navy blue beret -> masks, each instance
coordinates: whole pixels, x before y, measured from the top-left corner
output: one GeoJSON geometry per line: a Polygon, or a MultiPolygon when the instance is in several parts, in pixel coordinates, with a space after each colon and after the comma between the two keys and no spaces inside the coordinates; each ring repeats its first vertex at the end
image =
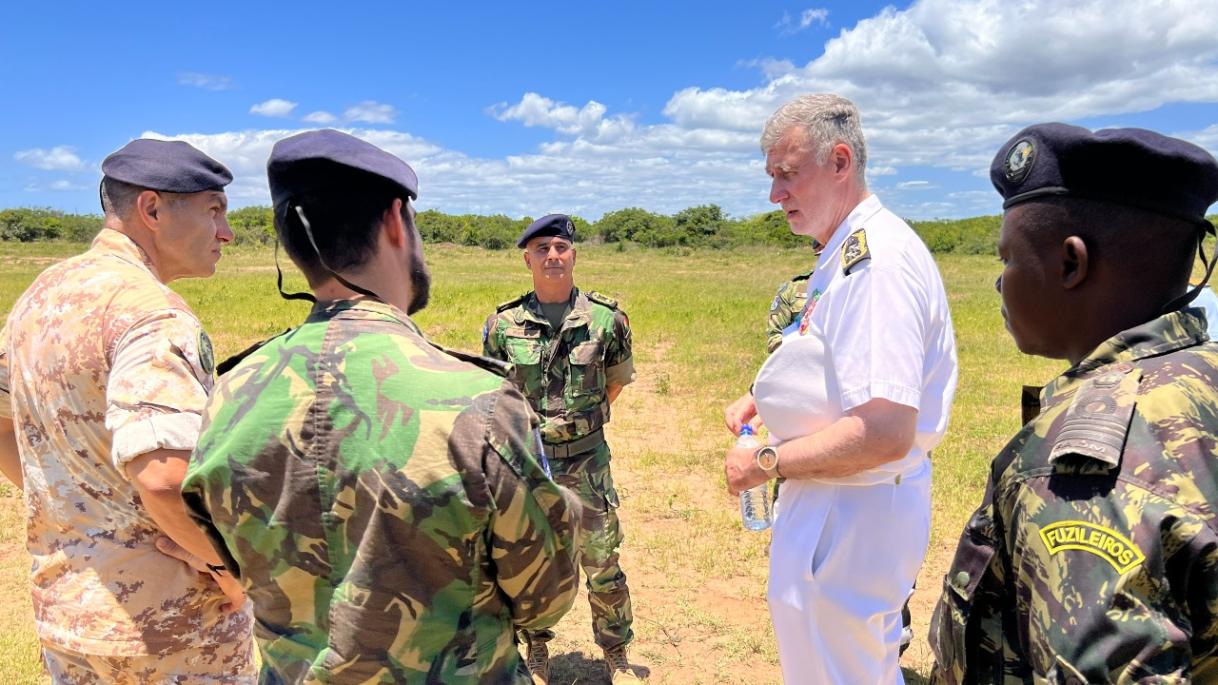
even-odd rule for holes
{"type": "Polygon", "coordinates": [[[190,193],[222,189],[232,181],[233,176],[225,166],[183,141],[169,141],[150,139],[136,139],[106,157],[101,166],[104,175],[115,180],[152,190],[179,193],[190,193]]]}
{"type": "Polygon", "coordinates": [[[332,182],[331,174],[345,169],[377,176],[401,188],[411,198],[417,198],[418,181],[414,170],[401,159],[359,138],[331,129],[304,132],[278,141],[273,147],[267,166],[269,183],[273,202],[276,206],[298,193],[317,188],[323,188],[332,182]],[[318,170],[318,164],[333,167],[324,173],[318,170]]]}
{"type": "Polygon", "coordinates": [[[1076,197],[1131,207],[1192,221],[1204,219],[1205,212],[1218,198],[1218,161],[1203,149],[1191,143],[1147,130],[1134,128],[1104,129],[1093,132],[1085,128],[1059,123],[1044,123],[1024,128],[1002,147],[991,164],[990,177],[995,187],[1004,199],[1004,210],[1025,201],[1054,196],[1076,197]]]}
{"type": "Polygon", "coordinates": [[[518,240],[517,247],[523,248],[529,240],[535,237],[555,236],[574,241],[575,230],[573,222],[567,214],[551,214],[539,218],[527,227],[518,240]]]}

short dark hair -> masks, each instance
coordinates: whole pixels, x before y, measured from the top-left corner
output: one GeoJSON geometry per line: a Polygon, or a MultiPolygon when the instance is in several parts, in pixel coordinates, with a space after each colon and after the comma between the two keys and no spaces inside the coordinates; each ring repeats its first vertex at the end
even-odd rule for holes
{"type": "Polygon", "coordinates": [[[298,170],[303,175],[326,179],[325,184],[295,194],[274,207],[274,225],[278,237],[292,261],[301,269],[312,287],[332,277],[321,261],[332,270],[340,271],[363,265],[372,257],[376,244],[377,231],[384,213],[398,197],[403,200],[402,214],[409,227],[413,224],[408,211],[409,198],[401,188],[374,175],[360,172],[336,172],[332,164],[319,161],[315,170],[310,163],[300,163],[298,170]],[[304,212],[321,257],[320,261],[296,211],[297,205],[304,212]]]}
{"type": "Polygon", "coordinates": [[[1051,197],[1029,203],[1021,223],[1037,249],[1050,249],[1072,234],[1086,241],[1091,259],[1112,262],[1125,272],[1136,276],[1139,286],[1149,292],[1178,295],[1187,284],[1197,255],[1198,244],[1203,235],[1200,225],[1193,221],[1126,206],[1073,197],[1051,197]]]}
{"type": "Polygon", "coordinates": [[[111,177],[106,176],[102,179],[100,192],[103,212],[107,215],[122,217],[127,215],[134,207],[138,197],[146,188],[120,181],[111,177]]]}

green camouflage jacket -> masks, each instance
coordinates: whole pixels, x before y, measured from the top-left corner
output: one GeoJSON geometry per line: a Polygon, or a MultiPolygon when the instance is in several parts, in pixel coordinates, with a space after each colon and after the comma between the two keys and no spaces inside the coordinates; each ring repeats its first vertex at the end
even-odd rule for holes
{"type": "Polygon", "coordinates": [[[343,301],[316,306],[302,326],[268,342],[220,379],[207,406],[203,432],[183,486],[183,498],[235,570],[254,605],[255,634],[263,659],[263,683],[529,683],[514,641],[514,628],[540,629],[553,625],[570,607],[577,592],[573,534],[580,516],[578,503],[549,479],[537,457],[536,419],[517,390],[505,379],[428,343],[404,312],[375,301],[343,301]]]}
{"type": "Polygon", "coordinates": [[[930,642],[936,657],[936,683],[1218,683],[1218,472],[1218,344],[1208,343],[1200,310],[1186,308],[1116,335],[1042,390],[1039,412],[994,459],[984,501],[967,523],[932,620],[930,642]]]}
{"type": "Polygon", "coordinates": [[[813,272],[809,271],[798,275],[780,285],[770,307],[767,322],[767,349],[771,353],[781,345],[783,332],[803,309],[807,300],[807,289],[808,281],[813,272]]]}
{"type": "Polygon", "coordinates": [[[611,418],[606,389],[608,385],[626,385],[634,380],[631,336],[628,318],[613,300],[594,292],[585,293],[573,288],[573,307],[557,333],[551,329],[533,292],[503,304],[487,319],[483,333],[484,355],[513,364],[512,378],[542,419],[541,435],[547,443],[562,443],[578,439],[601,428],[611,418]]]}

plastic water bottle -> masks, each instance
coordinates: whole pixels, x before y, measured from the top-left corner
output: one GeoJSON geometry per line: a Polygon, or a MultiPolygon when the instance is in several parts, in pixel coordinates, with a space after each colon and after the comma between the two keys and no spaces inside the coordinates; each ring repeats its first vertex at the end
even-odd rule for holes
{"type": "MultiPolygon", "coordinates": [[[[772,523],[772,504],[770,496],[769,482],[767,481],[740,493],[740,500],[742,519],[745,529],[752,531],[761,531],[769,528],[772,523]]],[[[755,435],[752,427],[746,424],[742,428],[735,446],[756,449],[762,446],[755,435]]]]}

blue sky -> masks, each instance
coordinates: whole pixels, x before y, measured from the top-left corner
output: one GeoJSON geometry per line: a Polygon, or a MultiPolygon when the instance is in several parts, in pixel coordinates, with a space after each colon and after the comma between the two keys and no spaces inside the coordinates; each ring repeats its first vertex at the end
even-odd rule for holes
{"type": "Polygon", "coordinates": [[[231,205],[268,204],[264,164],[273,141],[303,129],[330,126],[353,132],[398,154],[419,171],[421,208],[523,217],[561,210],[592,218],[621,207],[638,206],[664,213],[713,202],[739,217],[770,209],[757,136],[769,112],[802,92],[837,91],[859,104],[870,150],[869,185],[887,204],[908,218],[959,217],[1000,211],[985,171],[998,145],[1026,124],[1055,119],[1095,127],[1131,125],[1152,128],[1218,149],[1218,12],[1178,0],[933,0],[891,5],[868,1],[756,2],[654,3],[468,3],[456,12],[451,3],[214,3],[168,12],[168,3],[19,3],[6,8],[0,31],[0,81],[0,207],[42,206],[95,213],[100,160],[132,138],[150,136],[186,139],[234,169],[231,205]]]}

